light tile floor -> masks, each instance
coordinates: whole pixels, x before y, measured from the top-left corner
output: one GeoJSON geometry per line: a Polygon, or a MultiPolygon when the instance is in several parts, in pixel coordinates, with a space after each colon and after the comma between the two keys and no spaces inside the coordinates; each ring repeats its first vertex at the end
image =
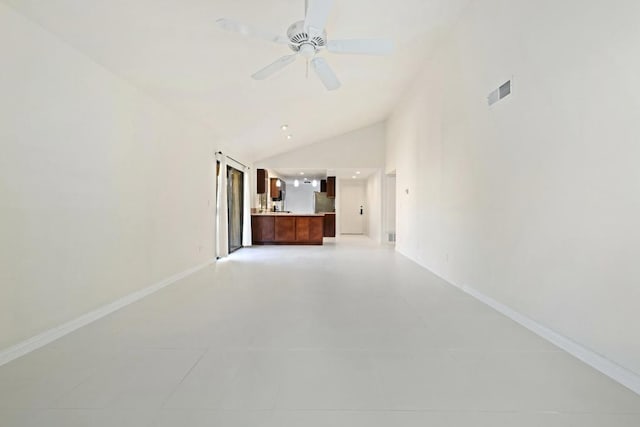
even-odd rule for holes
{"type": "Polygon", "coordinates": [[[283,427],[522,426],[640,426],[640,397],[466,295],[389,249],[362,238],[349,238],[320,247],[261,247],[244,249],[162,291],[0,368],[0,426],[94,427],[111,426],[176,426],[283,427]]]}

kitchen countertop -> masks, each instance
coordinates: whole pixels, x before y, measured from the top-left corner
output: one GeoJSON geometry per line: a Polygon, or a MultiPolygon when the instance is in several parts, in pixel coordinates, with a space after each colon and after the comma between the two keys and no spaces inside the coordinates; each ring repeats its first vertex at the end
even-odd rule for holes
{"type": "Polygon", "coordinates": [[[321,217],[325,215],[324,213],[316,213],[318,214],[310,213],[304,213],[282,212],[274,212],[268,211],[270,212],[257,213],[253,213],[250,215],[255,216],[283,216],[306,217],[321,217]]]}

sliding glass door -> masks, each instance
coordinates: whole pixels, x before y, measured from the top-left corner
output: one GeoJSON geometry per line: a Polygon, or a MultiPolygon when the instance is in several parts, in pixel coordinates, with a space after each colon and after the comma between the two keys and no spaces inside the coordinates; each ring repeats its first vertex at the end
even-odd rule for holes
{"type": "Polygon", "coordinates": [[[227,178],[228,234],[228,245],[230,253],[242,247],[243,213],[244,173],[230,166],[227,166],[227,178]]]}

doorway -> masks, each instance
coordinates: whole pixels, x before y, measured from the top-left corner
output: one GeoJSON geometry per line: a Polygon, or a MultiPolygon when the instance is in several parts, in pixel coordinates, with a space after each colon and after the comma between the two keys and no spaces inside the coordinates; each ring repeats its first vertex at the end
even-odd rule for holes
{"type": "Polygon", "coordinates": [[[385,185],[386,191],[384,213],[384,241],[391,244],[395,244],[396,240],[396,176],[395,171],[385,176],[385,185]]]}
{"type": "Polygon", "coordinates": [[[365,181],[353,181],[343,180],[340,184],[340,234],[350,234],[361,235],[365,233],[365,224],[364,219],[365,215],[366,185],[365,181]]]}
{"type": "Polygon", "coordinates": [[[230,166],[227,166],[227,198],[228,220],[228,242],[229,254],[243,247],[242,246],[243,216],[244,200],[244,173],[230,166]]]}

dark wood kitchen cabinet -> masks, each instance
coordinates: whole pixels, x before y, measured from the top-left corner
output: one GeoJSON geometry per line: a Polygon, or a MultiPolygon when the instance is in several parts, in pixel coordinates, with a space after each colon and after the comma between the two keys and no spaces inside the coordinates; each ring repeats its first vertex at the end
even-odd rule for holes
{"type": "Polygon", "coordinates": [[[296,217],[296,241],[301,242],[322,241],[323,235],[323,221],[319,220],[320,217],[312,216],[314,217],[296,217]]]}
{"type": "Polygon", "coordinates": [[[267,243],[275,241],[275,222],[273,216],[252,216],[251,223],[252,221],[252,238],[253,242],[263,242],[267,243]]]}
{"type": "Polygon", "coordinates": [[[256,245],[322,245],[324,232],[324,215],[309,215],[279,214],[252,214],[252,243],[256,245]]]}
{"type": "Polygon", "coordinates": [[[277,201],[282,200],[283,192],[284,192],[286,187],[286,183],[278,178],[271,178],[270,181],[270,196],[272,200],[277,201]],[[277,185],[278,181],[280,182],[280,186],[277,185]]]}
{"type": "Polygon", "coordinates": [[[323,232],[324,237],[335,237],[336,235],[336,214],[334,213],[325,213],[324,218],[324,234],[323,232]]]}
{"type": "Polygon", "coordinates": [[[321,192],[325,193],[327,190],[327,181],[326,179],[322,179],[320,182],[320,192],[321,192]]]}
{"type": "Polygon", "coordinates": [[[267,193],[268,185],[268,173],[266,169],[257,169],[256,193],[259,194],[265,194],[267,193]]]}
{"type": "Polygon", "coordinates": [[[296,217],[284,216],[274,216],[275,222],[275,242],[294,242],[296,239],[296,217]]]}
{"type": "Polygon", "coordinates": [[[335,198],[336,196],[336,177],[327,177],[327,187],[326,192],[327,194],[327,198],[335,198]]]}

